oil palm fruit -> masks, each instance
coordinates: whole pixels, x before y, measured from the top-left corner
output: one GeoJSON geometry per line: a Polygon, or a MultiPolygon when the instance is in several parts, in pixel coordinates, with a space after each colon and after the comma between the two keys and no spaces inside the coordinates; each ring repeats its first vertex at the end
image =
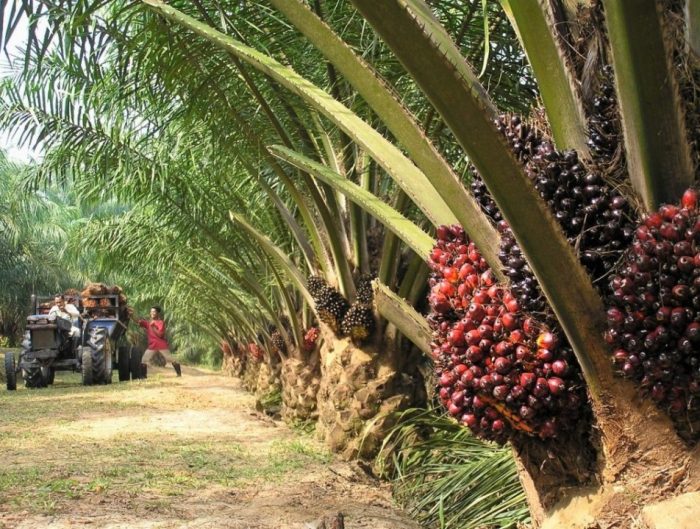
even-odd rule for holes
{"type": "Polygon", "coordinates": [[[438,239],[430,257],[431,269],[429,303],[431,311],[428,317],[433,333],[432,350],[436,375],[438,397],[449,413],[480,437],[501,443],[520,435],[549,438],[573,428],[582,415],[586,405],[581,374],[571,349],[560,334],[523,312],[518,300],[508,288],[497,285],[487,264],[473,243],[468,240],[460,226],[442,227],[437,230],[438,239]]]}
{"type": "Polygon", "coordinates": [[[355,342],[360,343],[367,339],[373,332],[375,328],[375,321],[371,305],[360,303],[354,303],[345,315],[342,321],[342,333],[347,335],[355,342]]]}
{"type": "Polygon", "coordinates": [[[337,334],[341,332],[341,323],[350,306],[349,302],[334,288],[329,285],[325,279],[319,276],[311,276],[307,282],[307,288],[315,303],[319,319],[325,323],[337,334]]]}
{"type": "Polygon", "coordinates": [[[588,139],[587,144],[596,160],[605,163],[609,163],[613,161],[621,145],[621,129],[616,95],[614,85],[613,71],[611,66],[607,65],[602,69],[602,78],[597,95],[593,98],[591,111],[588,123],[588,139]]]}
{"type": "Polygon", "coordinates": [[[357,285],[356,294],[356,298],[357,302],[363,304],[368,305],[372,305],[373,301],[373,292],[371,283],[374,278],[374,276],[370,274],[364,274],[360,276],[357,285]]]}
{"type": "Polygon", "coordinates": [[[341,331],[341,323],[350,306],[349,302],[333,287],[328,286],[323,288],[314,299],[319,319],[325,323],[338,335],[341,331]]]}
{"type": "Polygon", "coordinates": [[[251,359],[255,362],[261,362],[264,357],[264,352],[262,348],[255,343],[248,343],[248,352],[251,359]]]}
{"type": "MultiPolygon", "coordinates": [[[[504,136],[516,158],[523,163],[526,173],[560,225],[565,235],[578,252],[579,259],[595,282],[610,273],[623,251],[630,243],[634,232],[633,213],[626,199],[595,172],[589,171],[579,160],[576,151],[557,151],[549,140],[533,127],[516,116],[502,115],[496,121],[496,126],[504,136]]],[[[506,222],[499,221],[498,226],[502,239],[499,256],[505,273],[511,280],[511,287],[523,310],[536,313],[548,310],[540,288],[506,222]]],[[[478,184],[480,177],[476,174],[471,188],[480,190],[479,201],[487,214],[491,209],[483,206],[488,199],[485,188],[478,184]]],[[[490,215],[495,221],[499,216],[490,215]]]]}
{"type": "Polygon", "coordinates": [[[310,294],[314,299],[318,297],[321,293],[323,289],[329,286],[327,282],[323,277],[319,276],[310,276],[307,282],[307,288],[310,294]]]}
{"type": "Polygon", "coordinates": [[[612,346],[614,362],[620,374],[637,382],[643,394],[648,396],[674,417],[682,435],[696,440],[700,437],[696,431],[688,432],[685,425],[700,420],[700,409],[696,403],[700,395],[700,219],[697,190],[691,189],[685,192],[679,205],[664,205],[659,210],[648,215],[637,229],[630,249],[625,255],[622,267],[610,282],[611,294],[608,298],[606,341],[612,346]]]}
{"type": "Polygon", "coordinates": [[[270,339],[271,337],[271,342],[274,348],[278,351],[282,353],[286,353],[286,344],[284,339],[281,333],[277,329],[271,333],[270,339]]]}
{"type": "Polygon", "coordinates": [[[303,342],[303,348],[306,352],[310,352],[314,350],[316,346],[317,341],[320,334],[319,328],[315,326],[312,326],[305,332],[303,342]]]}

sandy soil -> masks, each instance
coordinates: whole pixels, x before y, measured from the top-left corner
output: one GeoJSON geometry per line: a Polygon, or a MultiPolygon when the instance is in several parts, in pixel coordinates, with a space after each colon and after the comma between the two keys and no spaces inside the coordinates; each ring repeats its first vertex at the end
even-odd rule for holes
{"type": "Polygon", "coordinates": [[[254,410],[252,397],[241,389],[237,380],[187,367],[179,380],[170,370],[152,368],[148,380],[95,388],[82,388],[70,380],[53,388],[2,395],[0,405],[30,403],[35,412],[45,404],[48,417],[39,414],[32,420],[33,430],[15,439],[18,422],[0,414],[0,448],[5,456],[0,462],[0,507],[0,528],[154,528],[320,529],[319,520],[343,512],[346,529],[418,529],[417,525],[393,505],[388,486],[367,475],[358,464],[337,461],[313,440],[254,410]],[[302,458],[307,452],[326,455],[296,459],[286,453],[280,461],[293,462],[272,474],[256,473],[234,457],[236,453],[270,459],[270,448],[297,447],[302,458]],[[123,476],[109,465],[115,465],[115,446],[120,447],[126,470],[123,476]],[[36,474],[37,454],[45,454],[46,477],[36,474]],[[231,466],[234,461],[252,477],[240,480],[231,466]],[[61,455],[50,452],[57,444],[67,447],[61,455]],[[168,471],[169,481],[159,480],[159,470],[168,471]],[[198,466],[210,473],[197,475],[198,466]],[[216,478],[231,473],[230,481],[216,478]],[[81,461],[81,454],[88,454],[89,461],[81,461]],[[26,500],[36,494],[36,502],[26,500]],[[201,455],[202,462],[191,455],[201,455]]]}

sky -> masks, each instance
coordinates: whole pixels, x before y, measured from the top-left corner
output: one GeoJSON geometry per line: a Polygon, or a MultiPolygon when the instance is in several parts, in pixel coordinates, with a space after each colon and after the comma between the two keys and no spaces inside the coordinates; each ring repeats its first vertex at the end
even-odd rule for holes
{"type": "MultiPolygon", "coordinates": [[[[41,153],[19,145],[16,138],[9,135],[7,131],[0,129],[0,148],[6,151],[10,160],[23,163],[27,163],[41,158],[41,153]]],[[[11,57],[17,54],[17,50],[22,50],[26,41],[27,27],[26,20],[22,18],[7,47],[7,51],[11,57]]],[[[9,61],[6,53],[3,50],[0,54],[0,77],[4,77],[8,75],[9,69],[9,61]]],[[[0,9],[4,8],[3,4],[0,9]]]]}

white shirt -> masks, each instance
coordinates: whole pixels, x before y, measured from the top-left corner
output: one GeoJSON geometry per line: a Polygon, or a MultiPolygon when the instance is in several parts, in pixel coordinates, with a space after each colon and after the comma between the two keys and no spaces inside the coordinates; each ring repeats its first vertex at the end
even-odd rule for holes
{"type": "Polygon", "coordinates": [[[80,318],[80,314],[78,310],[74,305],[70,303],[66,303],[62,310],[58,305],[54,305],[49,311],[49,315],[55,314],[61,317],[71,320],[80,318]]]}
{"type": "Polygon", "coordinates": [[[77,324],[80,318],[80,313],[74,305],[70,303],[65,303],[62,310],[58,305],[54,305],[49,311],[49,316],[54,315],[70,320],[72,324],[70,335],[73,336],[80,336],[80,330],[77,324]]]}

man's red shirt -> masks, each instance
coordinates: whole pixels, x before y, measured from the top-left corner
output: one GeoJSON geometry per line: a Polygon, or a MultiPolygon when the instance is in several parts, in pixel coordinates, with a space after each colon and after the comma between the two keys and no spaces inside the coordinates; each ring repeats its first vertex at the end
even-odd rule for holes
{"type": "Polygon", "coordinates": [[[160,350],[169,349],[169,345],[165,337],[165,324],[164,320],[147,320],[143,319],[138,321],[139,326],[143,327],[146,331],[148,342],[148,349],[153,350],[160,350]]]}

